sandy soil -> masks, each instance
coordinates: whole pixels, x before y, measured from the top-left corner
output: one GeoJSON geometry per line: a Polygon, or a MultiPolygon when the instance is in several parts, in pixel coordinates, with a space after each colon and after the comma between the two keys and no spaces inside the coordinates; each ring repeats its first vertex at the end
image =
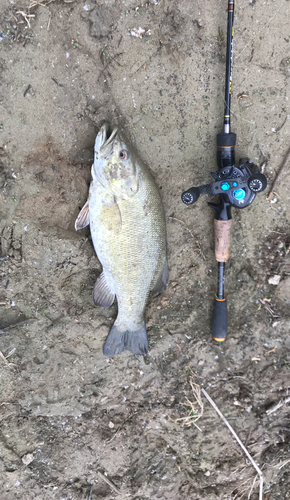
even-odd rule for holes
{"type": "MultiPolygon", "coordinates": [[[[146,2],[86,0],[41,2],[1,0],[0,23],[1,116],[0,121],[0,234],[1,238],[0,313],[0,381],[1,387],[0,478],[1,500],[58,499],[189,499],[230,500],[245,498],[258,499],[258,479],[254,468],[224,424],[202,394],[200,404],[196,401],[190,380],[210,394],[265,475],[263,500],[290,499],[290,420],[289,397],[290,341],[289,334],[290,276],[289,188],[286,165],[271,202],[264,191],[247,210],[233,210],[232,248],[225,281],[229,308],[229,336],[221,346],[211,340],[210,319],[217,279],[217,268],[214,255],[213,214],[204,196],[189,209],[180,200],[181,192],[191,186],[210,182],[210,171],[216,171],[216,134],[222,130],[227,1],[150,0],[146,2]],[[161,190],[167,216],[170,281],[164,296],[152,298],[146,312],[150,350],[144,359],[127,352],[108,360],[102,355],[102,346],[116,315],[116,304],[107,310],[93,306],[91,290],[101,268],[93,249],[88,229],[76,234],[73,223],[87,196],[95,135],[104,119],[121,126],[153,173],[161,190]],[[132,29],[142,27],[148,32],[141,38],[131,36],[132,29]],[[281,277],[278,286],[267,282],[273,276],[281,277]],[[195,425],[203,404],[203,414],[195,425]]],[[[290,2],[286,0],[237,0],[235,16],[232,129],[237,135],[236,158],[247,156],[259,164],[271,184],[289,146],[290,45],[289,30],[290,2]]]]}

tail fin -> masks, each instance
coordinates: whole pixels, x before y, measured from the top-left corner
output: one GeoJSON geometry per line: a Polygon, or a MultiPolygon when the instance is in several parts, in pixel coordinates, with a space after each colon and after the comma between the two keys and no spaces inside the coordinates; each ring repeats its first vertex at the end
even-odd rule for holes
{"type": "Polygon", "coordinates": [[[147,333],[145,323],[144,321],[142,325],[138,330],[132,331],[121,331],[117,326],[113,325],[106,340],[103,350],[104,356],[113,356],[120,353],[124,350],[128,350],[137,355],[143,355],[147,354],[148,350],[148,344],[147,333]]]}

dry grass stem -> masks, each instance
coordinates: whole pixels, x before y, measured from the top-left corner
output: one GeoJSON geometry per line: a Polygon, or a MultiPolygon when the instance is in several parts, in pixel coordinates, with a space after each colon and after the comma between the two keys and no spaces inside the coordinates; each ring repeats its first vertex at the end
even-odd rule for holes
{"type": "Polygon", "coordinates": [[[281,469],[290,462],[290,458],[287,459],[289,460],[284,460],[286,461],[281,463],[281,461],[279,464],[273,465],[274,469],[281,469]]]}
{"type": "Polygon", "coordinates": [[[289,403],[290,401],[290,396],[280,400],[279,403],[272,408],[266,411],[266,414],[269,415],[272,413],[273,413],[283,406],[285,404],[289,403]]]}
{"type": "Polygon", "coordinates": [[[248,500],[250,499],[251,495],[252,492],[256,481],[258,476],[258,473],[255,477],[252,485],[248,496],[248,500]]]}
{"type": "Polygon", "coordinates": [[[274,467],[274,468],[278,468],[280,469],[282,468],[290,462],[290,459],[287,460],[283,463],[276,464],[274,467]]]}
{"type": "Polygon", "coordinates": [[[192,238],[194,239],[199,251],[202,256],[204,260],[206,260],[204,255],[201,249],[200,245],[197,240],[196,240],[194,235],[187,225],[186,223],[179,219],[174,217],[169,217],[170,220],[174,220],[179,222],[185,226],[190,234],[191,234],[192,238]]]}
{"type": "Polygon", "coordinates": [[[202,388],[201,390],[210,403],[222,419],[229,429],[239,444],[246,455],[249,459],[256,470],[260,478],[260,483],[259,500],[262,500],[263,492],[263,476],[262,472],[247,450],[227,420],[222,414],[215,403],[214,402],[210,397],[206,391],[202,388]]]}
{"type": "Polygon", "coordinates": [[[6,357],[6,359],[12,355],[13,355],[16,350],[16,348],[13,348],[8,354],[6,357]]]}
{"type": "Polygon", "coordinates": [[[290,147],[289,147],[279,168],[276,176],[272,184],[272,186],[267,199],[270,200],[271,200],[273,194],[274,188],[276,184],[280,178],[280,174],[281,174],[284,168],[287,163],[290,153],[290,147]]]}
{"type": "Polygon", "coordinates": [[[271,307],[264,301],[266,300],[260,299],[259,299],[261,303],[270,314],[271,316],[276,318],[280,317],[279,315],[275,314],[275,313],[271,307]]]}
{"type": "Polygon", "coordinates": [[[191,425],[191,424],[195,425],[200,432],[202,432],[196,423],[203,415],[203,403],[201,397],[201,393],[199,385],[194,383],[192,377],[189,381],[191,387],[194,398],[195,398],[195,402],[190,401],[186,396],[186,402],[181,404],[187,408],[188,408],[189,414],[185,417],[179,418],[175,420],[175,422],[179,421],[183,421],[184,425],[191,425]]]}
{"type": "Polygon", "coordinates": [[[89,495],[88,500],[91,500],[92,496],[93,489],[93,485],[91,485],[90,491],[89,495]]]}
{"type": "Polygon", "coordinates": [[[28,11],[29,10],[37,6],[46,6],[55,0],[44,0],[40,1],[36,0],[32,0],[28,7],[28,11]]]}
{"type": "MultiPolygon", "coordinates": [[[[240,499],[244,497],[245,494],[248,490],[248,486],[247,486],[240,490],[239,490],[233,498],[233,500],[234,500],[239,497],[240,499]]],[[[248,495],[248,499],[249,499],[254,486],[257,475],[254,479],[254,482],[251,487],[250,491],[248,495]]],[[[252,477],[251,477],[246,480],[239,486],[241,486],[245,485],[247,483],[252,480],[252,477]]]]}
{"type": "Polygon", "coordinates": [[[113,435],[112,438],[111,437],[108,441],[109,444],[111,442],[123,427],[126,422],[131,418],[137,414],[139,413],[137,412],[133,413],[135,414],[131,414],[122,422],[113,435]]]}
{"type": "Polygon", "coordinates": [[[9,363],[7,360],[8,357],[12,355],[15,351],[16,350],[15,348],[11,350],[9,354],[5,357],[1,351],[0,352],[0,356],[3,360],[6,366],[10,368],[12,368],[16,366],[18,366],[14,363],[9,363]]]}

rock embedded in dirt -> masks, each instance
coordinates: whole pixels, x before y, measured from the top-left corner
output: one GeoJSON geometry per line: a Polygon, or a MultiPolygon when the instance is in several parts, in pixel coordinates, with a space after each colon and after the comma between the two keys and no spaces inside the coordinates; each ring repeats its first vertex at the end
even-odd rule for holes
{"type": "Polygon", "coordinates": [[[22,457],[22,461],[24,465],[29,465],[34,459],[34,455],[32,453],[28,453],[30,454],[25,455],[22,457]]]}
{"type": "Polygon", "coordinates": [[[281,277],[280,275],[275,275],[273,276],[268,279],[268,283],[273,285],[277,285],[276,286],[280,283],[281,277]]]}

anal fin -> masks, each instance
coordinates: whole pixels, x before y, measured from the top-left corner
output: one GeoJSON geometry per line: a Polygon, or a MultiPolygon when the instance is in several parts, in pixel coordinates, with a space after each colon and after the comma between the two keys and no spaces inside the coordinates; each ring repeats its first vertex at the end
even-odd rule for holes
{"type": "Polygon", "coordinates": [[[105,277],[104,272],[102,272],[95,284],[93,290],[93,300],[95,305],[99,305],[105,308],[109,308],[113,303],[114,302],[115,294],[110,288],[105,277]]]}
{"type": "Polygon", "coordinates": [[[81,210],[75,222],[75,229],[78,230],[84,229],[90,223],[89,212],[89,206],[88,201],[87,201],[81,210]]]}

